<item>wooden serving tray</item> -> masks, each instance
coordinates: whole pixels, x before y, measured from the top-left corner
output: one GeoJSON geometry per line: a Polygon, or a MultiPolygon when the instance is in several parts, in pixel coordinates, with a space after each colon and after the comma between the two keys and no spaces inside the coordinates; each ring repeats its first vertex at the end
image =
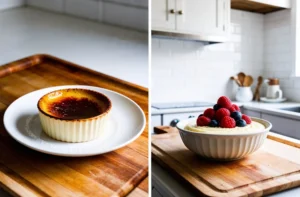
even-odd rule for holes
{"type": "MultiPolygon", "coordinates": [[[[67,158],[48,155],[32,150],[23,146],[10,137],[4,128],[2,120],[0,124],[0,186],[12,194],[18,196],[101,196],[125,196],[147,177],[148,171],[148,125],[140,137],[132,143],[125,147],[112,152],[92,157],[72,158],[67,158]]],[[[35,55],[0,67],[0,117],[2,119],[6,108],[15,100],[23,95],[38,89],[54,86],[67,85],[87,85],[96,86],[112,90],[120,93],[132,99],[143,109],[144,113],[148,116],[148,91],[147,89],[74,64],[48,55],[35,55]]],[[[141,186],[141,190],[145,192],[145,187],[141,186]]]]}
{"type": "Polygon", "coordinates": [[[270,133],[262,148],[249,156],[241,160],[228,162],[218,162],[205,159],[198,156],[186,148],[181,139],[177,129],[170,127],[155,127],[155,133],[166,133],[152,136],[152,158],[169,171],[180,180],[197,195],[228,197],[239,196],[260,196],[270,194],[300,185],[300,144],[298,140],[293,140],[270,133]]]}

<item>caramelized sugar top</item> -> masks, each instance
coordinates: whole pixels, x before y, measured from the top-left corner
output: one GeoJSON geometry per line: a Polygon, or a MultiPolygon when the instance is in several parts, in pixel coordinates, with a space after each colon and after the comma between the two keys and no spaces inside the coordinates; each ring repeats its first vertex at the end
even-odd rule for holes
{"type": "Polygon", "coordinates": [[[78,119],[84,119],[89,118],[100,115],[103,111],[99,105],[95,102],[86,98],[82,98],[68,97],[66,98],[62,98],[55,101],[48,105],[48,111],[54,116],[58,118],[67,119],[65,120],[78,119]]]}

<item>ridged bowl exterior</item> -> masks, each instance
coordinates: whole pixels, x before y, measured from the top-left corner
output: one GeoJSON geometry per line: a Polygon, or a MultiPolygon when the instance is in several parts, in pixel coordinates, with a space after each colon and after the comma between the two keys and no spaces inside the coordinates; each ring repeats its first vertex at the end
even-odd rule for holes
{"type": "Polygon", "coordinates": [[[62,120],[49,117],[40,112],[39,111],[39,115],[41,122],[42,127],[45,133],[51,137],[57,140],[68,142],[84,142],[92,140],[99,137],[105,130],[106,124],[109,117],[109,113],[107,113],[102,116],[95,118],[83,120],[72,120],[70,121],[66,120],[62,120]]]}
{"type": "Polygon", "coordinates": [[[264,141],[267,136],[268,131],[270,130],[272,125],[267,121],[260,119],[251,118],[252,119],[265,125],[266,129],[260,132],[256,132],[247,134],[235,135],[223,135],[200,133],[196,132],[186,131],[179,127],[178,127],[182,141],[188,149],[203,157],[218,160],[234,160],[242,158],[252,153],[261,147],[264,141]]]}

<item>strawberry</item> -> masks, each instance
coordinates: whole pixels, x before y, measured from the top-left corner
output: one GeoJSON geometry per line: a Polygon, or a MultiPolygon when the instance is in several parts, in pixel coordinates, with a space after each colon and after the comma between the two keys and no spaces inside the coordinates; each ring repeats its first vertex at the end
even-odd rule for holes
{"type": "Polygon", "coordinates": [[[215,113],[214,109],[210,108],[209,108],[205,110],[203,114],[205,116],[211,119],[213,119],[215,115],[215,113]]]}
{"type": "Polygon", "coordinates": [[[228,97],[224,96],[222,96],[218,99],[217,104],[219,105],[223,108],[229,109],[232,105],[231,101],[228,97]]]}
{"type": "Polygon", "coordinates": [[[227,116],[223,117],[220,123],[220,127],[225,128],[234,128],[236,125],[236,121],[232,118],[230,116],[227,116]]]}
{"type": "Polygon", "coordinates": [[[224,108],[220,108],[220,109],[216,111],[215,116],[216,120],[221,121],[222,118],[226,116],[230,116],[230,111],[228,109],[224,108]]]}
{"type": "Polygon", "coordinates": [[[208,126],[211,121],[208,117],[203,116],[199,116],[201,117],[198,117],[197,122],[197,126],[208,126]]]}
{"type": "Polygon", "coordinates": [[[251,124],[252,121],[250,117],[244,114],[242,115],[242,119],[246,121],[247,124],[251,124]]]}

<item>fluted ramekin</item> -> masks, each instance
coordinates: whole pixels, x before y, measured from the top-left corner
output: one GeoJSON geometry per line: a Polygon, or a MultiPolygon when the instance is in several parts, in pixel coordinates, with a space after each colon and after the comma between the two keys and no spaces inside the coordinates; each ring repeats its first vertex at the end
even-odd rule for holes
{"type": "Polygon", "coordinates": [[[112,106],[111,100],[101,93],[90,90],[82,89],[64,89],[51,92],[45,95],[40,99],[38,103],[39,115],[42,127],[44,132],[49,136],[57,140],[68,142],[84,142],[92,140],[102,135],[105,130],[109,116],[112,106]],[[59,97],[66,98],[71,98],[69,97],[80,99],[85,98],[93,101],[97,103],[102,110],[102,112],[93,117],[85,118],[67,119],[63,117],[59,117],[52,113],[48,111],[48,106],[51,102],[51,100],[61,98],[59,97]]]}
{"type": "Polygon", "coordinates": [[[235,160],[240,159],[252,153],[261,147],[264,141],[267,136],[268,131],[271,129],[272,125],[271,123],[265,120],[257,118],[251,118],[252,120],[260,123],[264,125],[265,129],[248,132],[242,132],[238,134],[219,134],[195,132],[189,131],[184,129],[186,125],[192,122],[196,122],[196,119],[191,119],[180,121],[177,125],[178,130],[179,128],[180,135],[183,142],[188,149],[203,157],[216,160],[235,160]]]}

